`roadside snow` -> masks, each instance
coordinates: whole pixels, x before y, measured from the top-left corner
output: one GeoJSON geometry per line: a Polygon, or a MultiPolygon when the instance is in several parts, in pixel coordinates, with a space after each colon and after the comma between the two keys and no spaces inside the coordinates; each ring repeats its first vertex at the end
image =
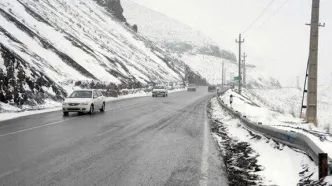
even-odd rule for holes
{"type": "Polygon", "coordinates": [[[0,113],[0,121],[3,121],[12,119],[25,116],[38,114],[50,112],[61,110],[61,107],[54,107],[52,108],[47,108],[39,110],[35,110],[23,111],[23,112],[19,110],[15,110],[15,112],[10,112],[0,113]]]}
{"type": "MultiPolygon", "coordinates": [[[[313,161],[306,155],[281,144],[279,144],[262,136],[256,135],[241,127],[239,120],[234,118],[228,114],[220,107],[216,98],[211,100],[211,105],[212,111],[211,118],[213,121],[218,120],[219,124],[226,128],[227,131],[221,131],[214,133],[214,136],[220,145],[223,140],[220,136],[221,133],[227,134],[233,141],[249,143],[249,146],[255,151],[249,156],[256,157],[258,164],[265,168],[260,171],[249,170],[252,175],[256,174],[260,176],[261,180],[258,179],[258,185],[277,185],[281,186],[296,185],[299,183],[310,180],[313,182],[318,179],[318,172],[317,167],[313,161]]],[[[332,184],[331,179],[327,177],[326,181],[332,184]]],[[[236,165],[241,166],[240,161],[236,165]]],[[[239,170],[244,167],[237,167],[239,170]]]]}
{"type": "MultiPolygon", "coordinates": [[[[16,118],[25,116],[38,114],[62,110],[61,103],[48,100],[45,100],[46,103],[43,105],[41,105],[36,108],[24,108],[20,109],[11,105],[0,102],[0,121],[3,121],[16,118]],[[35,109],[33,110],[26,110],[28,109],[35,109]]],[[[131,98],[148,96],[152,96],[152,92],[148,93],[141,91],[140,92],[133,94],[125,95],[117,97],[108,97],[107,96],[106,101],[110,101],[126,99],[131,98]]],[[[176,89],[174,90],[170,90],[169,93],[173,93],[183,91],[186,89],[176,89]]]]}
{"type": "Polygon", "coordinates": [[[300,111],[300,107],[302,96],[302,92],[300,89],[294,88],[281,88],[279,89],[250,89],[247,91],[245,91],[252,95],[251,96],[255,97],[261,101],[265,105],[273,109],[274,110],[279,111],[285,113],[293,114],[294,116],[299,117],[300,111]]]}
{"type": "MultiPolygon", "coordinates": [[[[260,101],[265,105],[273,109],[274,110],[279,112],[292,114],[294,116],[299,117],[300,113],[301,104],[302,98],[302,90],[295,88],[282,88],[278,89],[250,89],[246,92],[260,101]]],[[[332,133],[332,116],[331,111],[332,99],[331,92],[332,88],[331,83],[327,83],[319,87],[318,94],[318,126],[321,130],[325,130],[329,129],[332,133]]],[[[305,111],[302,114],[302,118],[304,117],[305,111]]]]}
{"type": "Polygon", "coordinates": [[[257,101],[257,97],[252,96],[245,88],[240,96],[235,91],[229,90],[219,98],[229,105],[230,97],[231,93],[234,96],[232,105],[233,109],[239,111],[243,115],[244,115],[250,120],[254,122],[262,122],[263,125],[267,125],[281,129],[289,131],[291,130],[297,132],[302,133],[306,135],[316,143],[324,152],[328,153],[329,157],[332,158],[332,135],[319,128],[313,126],[312,124],[306,123],[300,118],[293,117],[290,113],[282,113],[275,111],[269,107],[257,101]]]}
{"type": "Polygon", "coordinates": [[[14,112],[22,110],[14,106],[12,106],[8,104],[6,104],[2,102],[0,102],[0,112],[6,111],[10,112],[14,112]]]}

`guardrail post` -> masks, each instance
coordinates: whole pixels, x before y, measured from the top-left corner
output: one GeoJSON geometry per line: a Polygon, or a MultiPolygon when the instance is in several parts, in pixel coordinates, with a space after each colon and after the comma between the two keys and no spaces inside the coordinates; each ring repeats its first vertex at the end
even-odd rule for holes
{"type": "Polygon", "coordinates": [[[318,156],[318,164],[319,176],[319,180],[327,176],[328,174],[328,157],[327,153],[319,153],[318,156]]]}

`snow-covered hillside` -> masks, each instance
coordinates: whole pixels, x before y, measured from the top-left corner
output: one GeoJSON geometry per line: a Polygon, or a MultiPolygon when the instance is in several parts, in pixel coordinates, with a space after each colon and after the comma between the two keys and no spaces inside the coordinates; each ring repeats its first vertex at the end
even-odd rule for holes
{"type": "MultiPolygon", "coordinates": [[[[225,61],[226,73],[226,79],[228,80],[234,78],[229,75],[237,76],[238,72],[236,58],[235,54],[226,50],[220,48],[217,44],[207,37],[202,34],[183,24],[159,13],[142,6],[129,0],[123,0],[124,14],[127,19],[130,23],[138,25],[138,31],[143,35],[154,41],[161,47],[175,56],[179,58],[203,77],[211,84],[220,84],[222,77],[222,61],[225,61]]],[[[280,87],[279,82],[268,75],[248,64],[247,71],[247,79],[248,87],[252,88],[263,87],[280,87]]]]}
{"type": "MultiPolygon", "coordinates": [[[[206,78],[209,83],[216,84],[220,84],[222,81],[222,64],[224,61],[224,65],[226,76],[225,74],[226,81],[232,81],[233,77],[238,75],[238,65],[231,61],[217,57],[205,55],[194,55],[188,54],[186,55],[182,55],[181,59],[195,71],[202,75],[202,77],[206,78]]],[[[247,67],[246,70],[247,77],[246,82],[248,88],[253,88],[276,87],[281,87],[278,81],[262,71],[258,70],[257,68],[251,67],[247,67]]]]}
{"type": "MultiPolygon", "coordinates": [[[[302,90],[295,88],[283,88],[281,89],[256,89],[248,90],[247,93],[250,94],[251,98],[267,106],[273,110],[278,112],[287,114],[291,114],[296,117],[299,117],[300,113],[302,97],[302,90]]],[[[318,127],[324,130],[328,130],[331,134],[332,130],[332,117],[331,113],[332,97],[330,90],[332,86],[327,83],[327,84],[320,86],[318,90],[319,91],[318,98],[318,127]]],[[[305,117],[305,111],[304,109],[301,118],[305,117]]],[[[306,102],[303,103],[306,104],[306,102]]]]}
{"type": "Polygon", "coordinates": [[[332,102],[332,74],[331,76],[324,80],[322,82],[318,87],[318,124],[326,128],[329,126],[330,131],[332,134],[332,106],[331,108],[332,102]]]}
{"type": "Polygon", "coordinates": [[[302,95],[302,91],[300,89],[294,88],[282,88],[278,89],[253,89],[248,91],[251,95],[254,98],[258,101],[272,109],[279,112],[291,114],[297,117],[299,117],[300,113],[302,95]]]}
{"type": "Polygon", "coordinates": [[[201,33],[180,22],[179,22],[159,13],[147,8],[140,5],[130,0],[123,0],[122,4],[124,8],[124,14],[127,19],[130,23],[138,25],[138,30],[141,34],[146,36],[155,42],[160,46],[171,52],[182,53],[187,53],[202,54],[211,55],[228,59],[235,61],[236,59],[235,55],[231,52],[219,48],[216,43],[209,38],[205,36],[201,33]]]}
{"type": "Polygon", "coordinates": [[[40,105],[45,98],[60,99],[67,93],[62,87],[63,82],[83,80],[92,80],[125,85],[131,83],[145,83],[154,82],[158,83],[183,81],[186,74],[191,71],[184,63],[169,56],[162,50],[155,46],[152,42],[137,34],[102,7],[92,0],[73,0],[69,1],[61,0],[1,0],[0,5],[0,52],[1,56],[0,65],[0,101],[7,102],[14,102],[18,105],[36,101],[36,94],[40,94],[40,105]]]}

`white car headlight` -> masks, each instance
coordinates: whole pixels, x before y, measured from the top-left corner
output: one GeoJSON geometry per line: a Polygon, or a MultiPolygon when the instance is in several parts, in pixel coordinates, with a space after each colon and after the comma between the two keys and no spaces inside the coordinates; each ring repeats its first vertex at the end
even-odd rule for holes
{"type": "Polygon", "coordinates": [[[62,103],[63,106],[69,105],[66,103],[62,103]]]}
{"type": "Polygon", "coordinates": [[[88,102],[85,102],[80,104],[84,105],[88,105],[90,103],[88,102]]]}

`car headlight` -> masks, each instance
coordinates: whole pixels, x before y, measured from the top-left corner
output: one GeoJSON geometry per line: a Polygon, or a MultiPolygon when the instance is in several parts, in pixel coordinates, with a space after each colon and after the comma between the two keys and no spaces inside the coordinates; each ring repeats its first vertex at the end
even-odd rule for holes
{"type": "Polygon", "coordinates": [[[84,105],[88,105],[90,103],[88,102],[85,102],[80,104],[84,105]]]}
{"type": "Polygon", "coordinates": [[[66,103],[62,103],[63,106],[66,106],[68,104],[66,103]]]}

